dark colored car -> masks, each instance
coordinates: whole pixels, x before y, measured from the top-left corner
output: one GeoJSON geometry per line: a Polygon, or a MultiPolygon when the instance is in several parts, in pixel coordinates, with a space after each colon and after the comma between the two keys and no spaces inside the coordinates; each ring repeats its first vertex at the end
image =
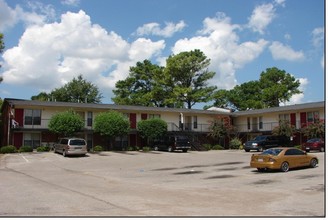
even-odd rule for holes
{"type": "Polygon", "coordinates": [[[154,141],[153,148],[153,149],[157,151],[160,150],[166,150],[170,152],[177,150],[182,150],[183,152],[187,152],[191,147],[190,141],[189,140],[187,136],[179,135],[167,135],[169,136],[165,136],[159,139],[154,141]]]}
{"type": "Polygon", "coordinates": [[[262,151],[269,148],[277,147],[282,146],[282,147],[286,147],[290,145],[290,140],[288,137],[284,136],[265,135],[261,135],[256,137],[252,140],[248,141],[245,143],[244,144],[244,149],[247,153],[248,152],[251,150],[262,151]]]}
{"type": "Polygon", "coordinates": [[[302,150],[303,150],[307,152],[311,151],[311,150],[323,152],[325,151],[325,143],[323,139],[319,138],[312,138],[314,139],[309,139],[307,142],[302,145],[302,150]]]}

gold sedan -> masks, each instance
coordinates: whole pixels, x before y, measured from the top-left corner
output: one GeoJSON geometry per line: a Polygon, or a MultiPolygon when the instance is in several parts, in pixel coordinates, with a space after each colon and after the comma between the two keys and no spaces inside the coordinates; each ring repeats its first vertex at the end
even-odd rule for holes
{"type": "Polygon", "coordinates": [[[253,154],[251,158],[250,166],[259,170],[257,171],[263,171],[269,169],[279,169],[284,172],[287,172],[290,168],[305,167],[312,167],[312,168],[316,167],[318,163],[318,159],[316,156],[310,155],[303,151],[296,148],[290,147],[277,147],[275,148],[271,148],[264,151],[260,154],[253,154]]]}

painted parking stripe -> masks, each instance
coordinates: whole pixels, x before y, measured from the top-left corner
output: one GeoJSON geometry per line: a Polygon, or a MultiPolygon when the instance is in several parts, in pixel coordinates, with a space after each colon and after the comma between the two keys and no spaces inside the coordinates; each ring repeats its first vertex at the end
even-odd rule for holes
{"type": "Polygon", "coordinates": [[[20,156],[28,163],[31,162],[23,155],[20,156]]]}

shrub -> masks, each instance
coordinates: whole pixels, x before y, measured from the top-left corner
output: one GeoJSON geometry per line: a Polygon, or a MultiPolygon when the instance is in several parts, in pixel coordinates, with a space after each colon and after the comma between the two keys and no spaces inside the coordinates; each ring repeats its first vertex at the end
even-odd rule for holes
{"type": "Polygon", "coordinates": [[[33,148],[30,146],[21,146],[19,150],[19,152],[33,152],[33,148]]]}
{"type": "Polygon", "coordinates": [[[46,152],[50,151],[50,148],[47,146],[41,146],[36,149],[38,153],[39,152],[46,152]]]}
{"type": "Polygon", "coordinates": [[[220,145],[215,145],[210,149],[215,150],[222,150],[225,148],[220,145]]]}
{"type": "Polygon", "coordinates": [[[207,150],[211,150],[212,149],[212,145],[210,144],[203,144],[203,147],[207,148],[205,149],[207,150]]]}
{"type": "Polygon", "coordinates": [[[242,143],[238,138],[234,138],[230,141],[229,146],[229,148],[232,149],[240,149],[240,147],[242,144],[242,143]]]}
{"type": "Polygon", "coordinates": [[[143,152],[148,152],[152,149],[148,146],[144,146],[142,149],[143,152]]]}
{"type": "Polygon", "coordinates": [[[126,149],[129,151],[137,151],[139,149],[138,146],[130,146],[126,149]]]}
{"type": "Polygon", "coordinates": [[[95,152],[99,152],[103,151],[103,147],[99,145],[98,145],[94,147],[93,150],[95,152]]]}
{"type": "Polygon", "coordinates": [[[4,154],[9,153],[16,153],[17,151],[16,147],[11,145],[7,146],[4,146],[0,148],[0,152],[4,154]]]}

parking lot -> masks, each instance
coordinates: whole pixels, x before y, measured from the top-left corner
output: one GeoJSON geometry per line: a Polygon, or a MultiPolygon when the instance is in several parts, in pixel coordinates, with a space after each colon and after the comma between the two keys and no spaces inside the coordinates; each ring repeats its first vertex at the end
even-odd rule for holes
{"type": "Polygon", "coordinates": [[[164,152],[103,152],[96,154],[88,154],[84,157],[66,157],[52,152],[40,153],[28,153],[0,155],[0,196],[0,216],[156,216],[189,216],[236,217],[261,216],[265,217],[304,216],[309,217],[316,216],[325,217],[325,153],[315,153],[319,159],[319,167],[291,170],[286,173],[273,171],[261,173],[249,166],[250,158],[252,153],[236,150],[199,152],[193,151],[187,153],[177,152],[172,153],[164,152]]]}

